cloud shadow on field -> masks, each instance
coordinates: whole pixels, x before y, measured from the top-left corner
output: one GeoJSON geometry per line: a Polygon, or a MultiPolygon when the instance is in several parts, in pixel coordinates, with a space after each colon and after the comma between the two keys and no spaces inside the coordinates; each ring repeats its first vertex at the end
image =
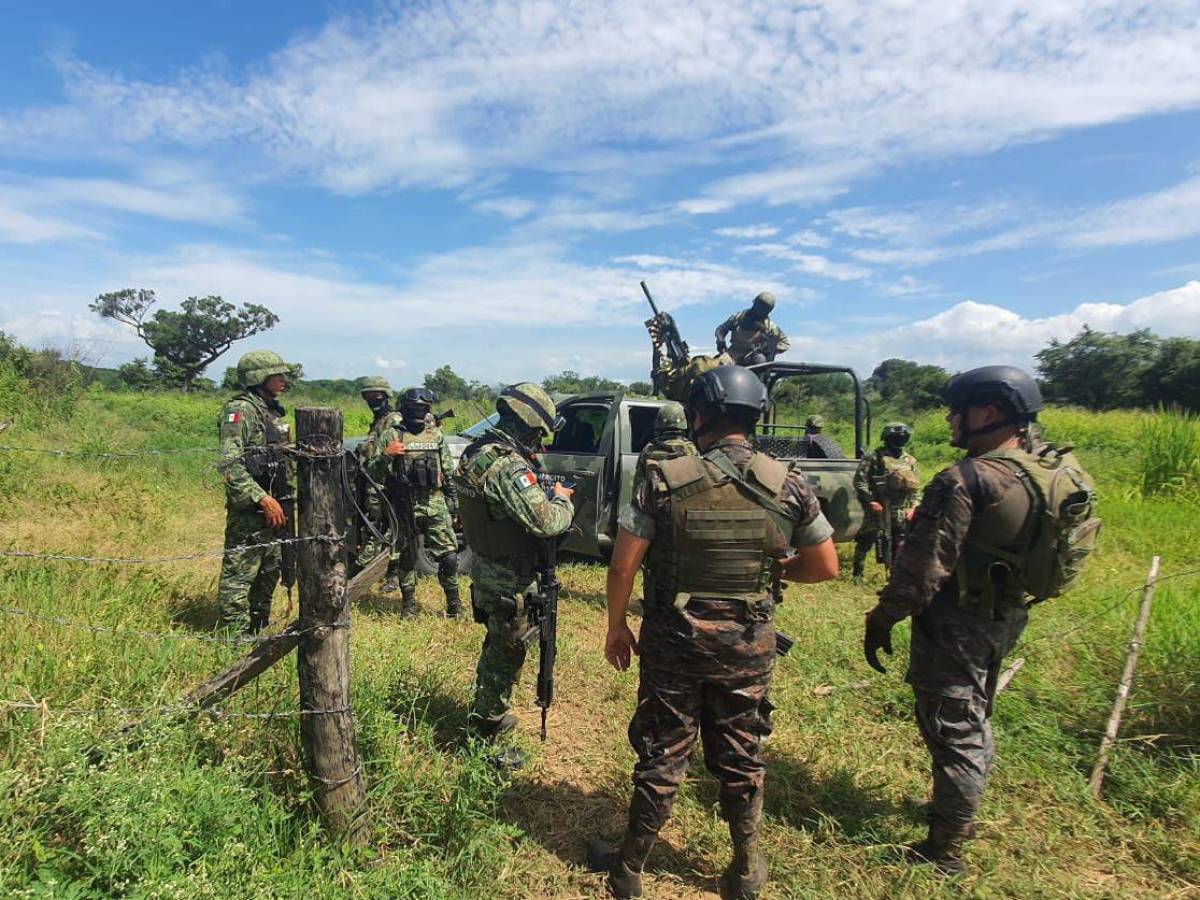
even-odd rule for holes
{"type": "MultiPolygon", "coordinates": [[[[591,791],[567,782],[520,781],[513,784],[503,801],[504,815],[510,821],[520,826],[531,840],[535,841],[566,864],[586,871],[588,846],[591,841],[598,838],[614,844],[620,840],[627,822],[627,800],[602,790],[591,791]]],[[[704,878],[697,870],[703,866],[671,842],[660,837],[644,870],[651,880],[657,875],[669,874],[699,890],[717,892],[716,878],[704,878]]]]}

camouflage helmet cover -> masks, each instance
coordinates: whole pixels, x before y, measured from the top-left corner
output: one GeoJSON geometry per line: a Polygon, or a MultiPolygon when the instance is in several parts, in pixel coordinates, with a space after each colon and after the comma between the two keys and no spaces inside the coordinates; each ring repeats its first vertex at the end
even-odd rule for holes
{"type": "Polygon", "coordinates": [[[286,375],[291,376],[294,370],[292,366],[284,361],[282,357],[273,351],[265,350],[255,350],[243,354],[236,365],[239,384],[244,388],[250,388],[260,385],[273,375],[286,375]]]}
{"type": "Polygon", "coordinates": [[[367,376],[361,379],[360,386],[360,394],[364,394],[372,392],[382,392],[390,395],[392,389],[387,379],[381,376],[367,376]]]}
{"type": "Polygon", "coordinates": [[[775,297],[773,293],[768,291],[763,291],[754,298],[752,306],[754,310],[768,316],[774,308],[776,303],[775,297]]]}
{"type": "Polygon", "coordinates": [[[684,407],[681,403],[674,401],[667,401],[659,408],[655,421],[653,430],[655,437],[674,432],[685,433],[688,429],[684,407]]]}
{"type": "Polygon", "coordinates": [[[558,415],[555,403],[546,391],[540,386],[531,382],[523,382],[505,387],[500,393],[496,401],[496,407],[501,416],[512,416],[529,428],[543,433],[549,439],[563,424],[562,418],[558,415]]]}
{"type": "Polygon", "coordinates": [[[818,432],[824,428],[824,420],[822,416],[818,415],[809,415],[805,421],[805,427],[806,431],[814,432],[818,432]]]}

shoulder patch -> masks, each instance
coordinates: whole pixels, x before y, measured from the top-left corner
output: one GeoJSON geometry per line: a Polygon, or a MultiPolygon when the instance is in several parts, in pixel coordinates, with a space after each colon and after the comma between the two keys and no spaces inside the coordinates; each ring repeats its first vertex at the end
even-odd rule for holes
{"type": "Polygon", "coordinates": [[[242,415],[240,411],[233,411],[226,414],[224,421],[227,423],[237,423],[241,421],[242,415]]]}
{"type": "Polygon", "coordinates": [[[538,486],[537,476],[527,466],[512,473],[513,484],[520,490],[524,490],[538,486]]]}

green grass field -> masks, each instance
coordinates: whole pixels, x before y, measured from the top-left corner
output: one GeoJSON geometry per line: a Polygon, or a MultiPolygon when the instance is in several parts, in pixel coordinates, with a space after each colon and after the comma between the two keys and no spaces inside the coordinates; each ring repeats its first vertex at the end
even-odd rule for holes
{"type": "MultiPolygon", "coordinates": [[[[625,815],[632,755],[623,734],[635,701],[636,674],[615,674],[602,660],[604,567],[577,561],[564,566],[558,693],[547,744],[538,744],[529,676],[517,696],[532,765],[510,777],[492,771],[482,750],[464,739],[465,715],[481,628],[440,618],[436,581],[421,583],[424,616],[402,623],[392,603],[372,597],[353,611],[353,701],[371,800],[371,840],[368,851],[348,855],[324,841],[301,770],[296,719],[232,717],[177,721],[151,712],[135,749],[113,737],[132,716],[118,708],[165,705],[237,655],[234,648],[183,638],[205,634],[214,624],[217,559],[138,567],[10,560],[0,562],[0,605],[113,628],[178,634],[177,639],[118,635],[0,614],[0,698],[45,706],[0,709],[0,894],[17,897],[599,897],[601,881],[581,868],[588,838],[618,835],[625,815]],[[89,767],[86,751],[97,744],[109,751],[104,767],[89,767]]],[[[1073,441],[1100,485],[1105,523],[1101,551],[1072,595],[1037,607],[1017,655],[1027,660],[995,712],[999,759],[969,858],[977,874],[952,886],[898,862],[897,846],[919,835],[929,765],[912,720],[901,651],[884,678],[860,660],[860,626],[880,581],[790,588],[779,619],[798,644],[776,670],[775,732],[769,744],[766,842],[772,876],[766,897],[929,897],[1200,896],[1200,576],[1169,577],[1200,568],[1196,496],[1181,488],[1143,498],[1141,452],[1154,415],[1051,410],[1044,418],[1052,439],[1073,441]],[[1121,669],[1147,564],[1158,552],[1164,568],[1144,654],[1101,804],[1091,800],[1085,784],[1121,669]]],[[[222,492],[210,455],[180,455],[125,461],[0,453],[0,548],[96,555],[168,555],[221,546],[222,492]]],[[[214,446],[218,399],[91,392],[63,422],[49,409],[26,409],[0,443],[88,451],[214,446]]],[[[710,897],[730,853],[712,782],[699,758],[649,867],[649,897],[710,897]]],[[[297,709],[295,665],[288,659],[228,703],[229,711],[251,713],[297,709]]],[[[918,418],[914,450],[927,477],[953,456],[939,417],[918,418]]],[[[347,434],[365,431],[367,411],[348,406],[347,434]]],[[[463,409],[456,424],[465,428],[481,410],[463,409]]],[[[279,592],[276,627],[287,603],[279,592]]]]}

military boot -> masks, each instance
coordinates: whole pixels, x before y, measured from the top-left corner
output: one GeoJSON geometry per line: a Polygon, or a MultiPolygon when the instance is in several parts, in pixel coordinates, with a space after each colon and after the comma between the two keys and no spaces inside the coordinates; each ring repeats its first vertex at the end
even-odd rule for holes
{"type": "Polygon", "coordinates": [[[402,595],[401,614],[402,618],[413,618],[418,615],[419,609],[416,599],[415,588],[402,588],[402,595]]]}
{"type": "Polygon", "coordinates": [[[768,869],[766,860],[759,847],[759,830],[757,826],[749,828],[737,827],[731,823],[730,829],[733,846],[733,860],[720,878],[721,895],[724,900],[756,900],[768,879],[768,869]]]}
{"type": "Polygon", "coordinates": [[[458,584],[445,586],[446,606],[446,615],[450,618],[458,618],[462,612],[462,608],[458,584]]]}
{"type": "Polygon", "coordinates": [[[589,848],[588,859],[589,869],[594,872],[607,872],[606,884],[611,894],[619,900],[625,900],[642,896],[642,872],[657,836],[636,834],[627,830],[618,848],[598,840],[592,842],[589,848]]]}
{"type": "Polygon", "coordinates": [[[972,825],[953,825],[934,815],[930,822],[929,834],[925,840],[908,846],[905,852],[906,859],[912,864],[932,863],[941,874],[951,878],[968,874],[968,868],[962,858],[963,844],[974,834],[972,825]]]}
{"type": "Polygon", "coordinates": [[[864,560],[856,555],[853,561],[852,570],[852,580],[856,583],[862,583],[864,576],[864,560]]]}
{"type": "Polygon", "coordinates": [[[394,560],[388,566],[385,578],[381,587],[381,592],[385,594],[393,594],[400,591],[401,587],[400,582],[400,571],[394,560]]]}

